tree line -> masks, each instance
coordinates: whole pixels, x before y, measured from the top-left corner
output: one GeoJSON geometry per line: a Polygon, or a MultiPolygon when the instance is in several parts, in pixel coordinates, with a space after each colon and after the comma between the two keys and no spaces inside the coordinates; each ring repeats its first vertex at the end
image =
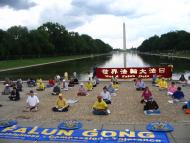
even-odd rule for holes
{"type": "Polygon", "coordinates": [[[144,40],[142,44],[136,49],[141,52],[152,52],[156,53],[161,52],[169,52],[174,53],[180,51],[189,51],[190,49],[190,33],[189,33],[185,31],[174,31],[161,35],[160,37],[156,35],[151,37],[148,39],[144,40]]]}
{"type": "Polygon", "coordinates": [[[76,32],[69,32],[64,26],[57,23],[55,23],[47,22],[36,29],[30,30],[27,29],[27,27],[19,26],[13,26],[8,29],[5,31],[1,29],[0,30],[0,58],[1,60],[8,59],[14,59],[27,58],[40,57],[55,56],[66,55],[89,54],[100,53],[104,53],[112,51],[112,47],[108,44],[104,43],[102,40],[98,39],[94,39],[88,35],[84,34],[80,35],[76,32]]]}

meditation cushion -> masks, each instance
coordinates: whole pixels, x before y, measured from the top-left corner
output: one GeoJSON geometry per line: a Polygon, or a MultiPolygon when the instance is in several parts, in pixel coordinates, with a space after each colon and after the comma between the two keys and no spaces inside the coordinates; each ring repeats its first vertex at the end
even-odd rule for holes
{"type": "Polygon", "coordinates": [[[160,110],[145,110],[144,113],[146,115],[160,115],[160,110]]]}
{"type": "Polygon", "coordinates": [[[82,123],[78,121],[74,120],[67,120],[62,122],[58,125],[59,130],[60,129],[67,130],[73,130],[80,129],[82,127],[82,123]]]}
{"type": "Polygon", "coordinates": [[[17,124],[17,121],[13,120],[0,120],[0,127],[3,128],[9,127],[17,124]]]}
{"type": "Polygon", "coordinates": [[[147,130],[151,131],[162,132],[170,132],[174,130],[173,126],[170,124],[166,122],[155,121],[153,122],[149,122],[151,123],[147,124],[147,128],[146,126],[147,130]]]}

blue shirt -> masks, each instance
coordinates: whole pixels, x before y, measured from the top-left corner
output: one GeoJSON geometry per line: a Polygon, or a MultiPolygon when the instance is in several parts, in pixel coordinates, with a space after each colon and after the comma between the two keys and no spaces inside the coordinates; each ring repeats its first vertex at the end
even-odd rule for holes
{"type": "Polygon", "coordinates": [[[188,100],[187,107],[189,110],[190,108],[190,100],[188,100]]]}
{"type": "Polygon", "coordinates": [[[174,99],[180,99],[184,98],[184,93],[181,91],[176,91],[176,93],[175,91],[173,95],[172,95],[174,99]]]}

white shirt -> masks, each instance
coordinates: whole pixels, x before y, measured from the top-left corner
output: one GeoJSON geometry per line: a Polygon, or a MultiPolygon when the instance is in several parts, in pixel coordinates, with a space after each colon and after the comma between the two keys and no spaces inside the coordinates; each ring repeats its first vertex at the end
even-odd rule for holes
{"type": "Polygon", "coordinates": [[[32,96],[28,96],[27,101],[26,102],[30,105],[28,106],[32,106],[32,107],[37,105],[39,102],[39,100],[37,96],[35,94],[32,98],[32,96]]]}
{"type": "Polygon", "coordinates": [[[109,92],[107,90],[106,92],[102,91],[100,95],[100,97],[101,95],[103,99],[106,99],[111,101],[111,96],[109,92]]]}

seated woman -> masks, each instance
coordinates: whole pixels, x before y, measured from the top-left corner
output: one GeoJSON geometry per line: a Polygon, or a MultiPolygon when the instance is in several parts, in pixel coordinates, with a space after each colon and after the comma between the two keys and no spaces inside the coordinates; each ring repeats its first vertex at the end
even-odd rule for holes
{"type": "Polygon", "coordinates": [[[74,87],[75,83],[74,84],[74,80],[71,76],[69,83],[68,87],[69,86],[70,87],[74,87]]]}
{"type": "Polygon", "coordinates": [[[59,95],[61,91],[60,87],[56,84],[53,89],[52,95],[59,95]]]}
{"type": "Polygon", "coordinates": [[[145,103],[146,102],[150,99],[152,98],[152,94],[148,87],[145,87],[145,88],[141,96],[144,98],[141,100],[141,103],[145,103]]]}
{"type": "Polygon", "coordinates": [[[175,82],[171,82],[171,84],[168,88],[168,90],[167,95],[172,96],[175,91],[177,91],[177,85],[176,87],[175,82]]]}
{"type": "Polygon", "coordinates": [[[159,90],[166,90],[168,87],[167,81],[163,78],[162,78],[158,84],[159,86],[159,90]]]}
{"type": "Polygon", "coordinates": [[[98,96],[97,99],[98,100],[94,103],[93,108],[93,112],[91,112],[95,115],[108,115],[109,111],[107,110],[108,108],[107,104],[102,100],[102,96],[98,96]]]}
{"type": "Polygon", "coordinates": [[[20,100],[20,96],[19,92],[16,87],[13,87],[13,91],[12,89],[11,94],[9,97],[10,100],[12,101],[16,101],[20,100]]]}
{"type": "Polygon", "coordinates": [[[159,107],[156,101],[152,98],[150,98],[146,103],[145,101],[144,110],[144,111],[153,110],[159,110],[159,107]]]}
{"type": "Polygon", "coordinates": [[[103,101],[107,104],[111,104],[111,96],[109,92],[108,93],[106,85],[103,89],[103,90],[100,95],[103,99],[103,101]]]}
{"type": "Polygon", "coordinates": [[[40,78],[36,80],[36,83],[39,84],[43,82],[41,78],[40,78]]]}
{"type": "Polygon", "coordinates": [[[136,82],[135,86],[137,91],[141,91],[145,89],[145,83],[141,80],[143,79],[139,78],[138,79],[136,82]]]}
{"type": "Polygon", "coordinates": [[[84,84],[82,82],[79,87],[79,92],[78,90],[77,96],[87,96],[88,94],[87,90],[84,88],[84,84]]]}
{"type": "Polygon", "coordinates": [[[34,112],[38,111],[39,101],[38,97],[35,95],[34,94],[33,90],[31,90],[28,97],[26,102],[27,104],[26,110],[23,111],[26,112],[34,112]]]}
{"type": "Polygon", "coordinates": [[[7,84],[6,84],[4,89],[2,93],[2,95],[9,95],[11,92],[10,86],[7,84]]]}
{"type": "Polygon", "coordinates": [[[117,94],[115,93],[116,91],[113,87],[113,82],[109,82],[111,83],[107,86],[107,90],[112,96],[113,94],[113,96],[117,94]]]}
{"type": "Polygon", "coordinates": [[[172,96],[172,98],[176,101],[180,101],[181,102],[186,101],[184,93],[181,91],[181,87],[179,87],[178,86],[177,91],[174,92],[172,96]]]}
{"type": "Polygon", "coordinates": [[[64,75],[64,79],[67,80],[68,80],[68,72],[65,72],[64,75]]]}
{"type": "Polygon", "coordinates": [[[187,82],[186,78],[185,78],[184,74],[182,74],[179,79],[179,83],[182,84],[186,84],[187,82]]]}
{"type": "Polygon", "coordinates": [[[33,87],[37,85],[35,80],[31,78],[30,77],[27,81],[28,88],[29,87],[33,87]]]}
{"type": "Polygon", "coordinates": [[[69,107],[69,105],[66,100],[66,99],[63,98],[63,94],[60,93],[56,102],[56,106],[52,108],[52,111],[57,112],[67,112],[69,107]]]}
{"type": "Polygon", "coordinates": [[[63,89],[64,91],[68,91],[69,89],[69,84],[67,83],[65,79],[62,80],[63,89]]]}
{"type": "Polygon", "coordinates": [[[40,82],[38,88],[35,90],[40,91],[41,91],[45,90],[45,86],[44,83],[40,82]]]}
{"type": "Polygon", "coordinates": [[[88,91],[92,91],[93,87],[92,82],[89,80],[85,85],[85,86],[87,90],[88,91]]]}

